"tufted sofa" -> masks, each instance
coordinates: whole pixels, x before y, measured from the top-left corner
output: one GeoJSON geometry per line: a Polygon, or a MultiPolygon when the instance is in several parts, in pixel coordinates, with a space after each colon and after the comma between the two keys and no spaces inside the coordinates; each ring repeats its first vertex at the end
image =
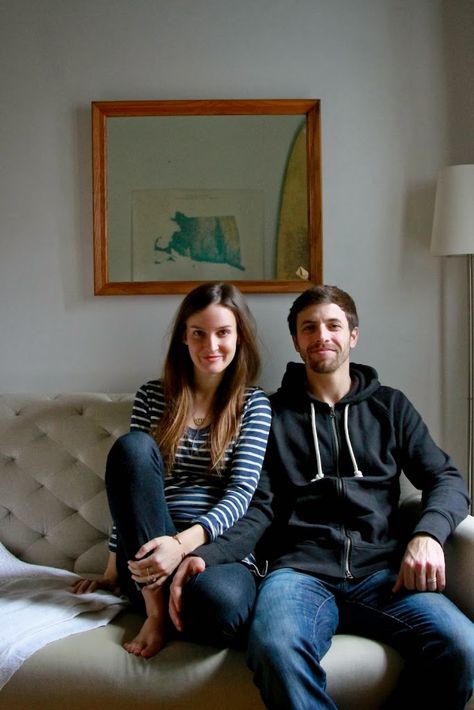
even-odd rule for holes
{"type": "MultiPolygon", "coordinates": [[[[0,541],[16,556],[28,562],[63,568],[82,574],[102,573],[107,555],[107,539],[110,522],[103,482],[104,460],[115,438],[127,430],[132,400],[131,395],[77,394],[73,395],[0,395],[0,541]]],[[[148,661],[127,654],[121,646],[124,639],[132,637],[141,624],[140,618],[126,610],[107,626],[51,643],[29,658],[0,692],[0,710],[95,710],[125,710],[138,705],[141,709],[186,710],[191,706],[208,710],[243,710],[263,707],[242,653],[231,650],[220,650],[176,640],[169,643],[159,655],[148,661]]],[[[401,659],[392,649],[359,637],[337,635],[324,661],[330,691],[340,708],[378,708],[395,684],[402,665],[401,659]]],[[[447,544],[448,592],[467,614],[474,618],[474,518],[467,518],[447,544]]]]}

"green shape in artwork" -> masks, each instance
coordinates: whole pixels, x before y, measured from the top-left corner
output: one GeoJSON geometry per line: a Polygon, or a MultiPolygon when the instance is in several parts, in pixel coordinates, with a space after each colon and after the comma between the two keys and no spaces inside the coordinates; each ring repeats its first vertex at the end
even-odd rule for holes
{"type": "Polygon", "coordinates": [[[178,229],[173,233],[167,246],[161,248],[156,241],[154,251],[167,253],[172,259],[172,252],[188,257],[195,261],[222,264],[226,264],[244,271],[245,267],[241,264],[240,238],[235,216],[223,216],[189,217],[183,213],[177,211],[172,219],[177,225],[178,229]]]}

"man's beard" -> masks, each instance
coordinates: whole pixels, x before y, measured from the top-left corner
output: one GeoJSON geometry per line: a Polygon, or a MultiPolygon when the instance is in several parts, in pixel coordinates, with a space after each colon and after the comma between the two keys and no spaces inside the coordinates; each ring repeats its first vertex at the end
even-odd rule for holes
{"type": "Polygon", "coordinates": [[[316,374],[330,374],[338,370],[343,363],[348,359],[350,352],[349,348],[348,350],[338,352],[333,350],[334,356],[331,360],[325,359],[315,359],[310,353],[306,353],[306,357],[304,359],[305,364],[316,374]]]}

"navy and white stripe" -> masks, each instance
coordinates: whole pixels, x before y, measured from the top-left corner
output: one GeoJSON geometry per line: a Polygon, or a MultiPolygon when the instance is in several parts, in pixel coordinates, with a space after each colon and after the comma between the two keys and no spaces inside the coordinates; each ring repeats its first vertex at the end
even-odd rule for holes
{"type": "MultiPolygon", "coordinates": [[[[259,387],[248,387],[246,391],[239,432],[226,450],[223,468],[217,473],[210,470],[209,429],[187,429],[179,444],[171,474],[165,481],[165,493],[170,513],[178,531],[197,523],[201,524],[207,532],[211,541],[230,527],[245,514],[258,482],[266,448],[271,422],[271,409],[268,398],[259,387]]],[[[149,432],[163,414],[165,407],[165,400],[161,381],[157,380],[146,383],[138,390],[132,411],[131,430],[141,430],[149,432]]],[[[115,548],[113,536],[111,540],[111,549],[115,548]]]]}

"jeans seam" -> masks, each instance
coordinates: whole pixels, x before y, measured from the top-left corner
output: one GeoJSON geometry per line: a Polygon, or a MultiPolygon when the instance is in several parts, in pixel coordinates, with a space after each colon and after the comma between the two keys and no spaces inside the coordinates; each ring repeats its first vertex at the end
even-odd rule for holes
{"type": "Polygon", "coordinates": [[[318,620],[324,606],[329,602],[334,600],[334,596],[330,595],[324,599],[322,603],[318,607],[318,608],[313,620],[312,637],[311,641],[313,646],[317,649],[318,662],[320,663],[321,659],[320,655],[320,651],[317,647],[316,639],[317,639],[316,629],[318,624],[318,620]]]}
{"type": "Polygon", "coordinates": [[[413,632],[418,636],[417,628],[409,623],[398,617],[383,610],[360,601],[347,600],[346,603],[348,605],[359,606],[374,612],[374,611],[384,617],[389,618],[393,622],[395,622],[413,632]]]}

